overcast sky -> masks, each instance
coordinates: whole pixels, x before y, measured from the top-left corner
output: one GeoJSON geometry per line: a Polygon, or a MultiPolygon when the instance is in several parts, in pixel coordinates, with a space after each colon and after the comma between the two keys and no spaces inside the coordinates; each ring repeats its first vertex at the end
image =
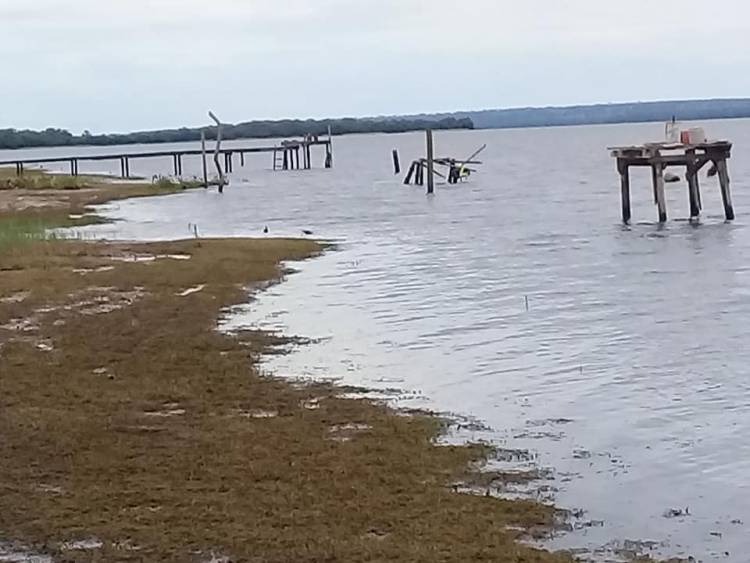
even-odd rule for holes
{"type": "Polygon", "coordinates": [[[700,0],[461,0],[73,0],[0,0],[0,57],[4,76],[0,127],[64,127],[76,131],[105,132],[204,124],[210,107],[226,122],[266,118],[380,115],[520,106],[686,98],[750,96],[750,1],[726,0],[713,4],[700,0]]]}

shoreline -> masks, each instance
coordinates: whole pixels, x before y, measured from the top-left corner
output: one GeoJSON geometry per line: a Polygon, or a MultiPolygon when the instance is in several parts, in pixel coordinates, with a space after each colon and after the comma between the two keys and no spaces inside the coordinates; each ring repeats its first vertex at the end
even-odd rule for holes
{"type": "MultiPolygon", "coordinates": [[[[259,357],[289,339],[260,331],[237,331],[230,336],[215,329],[223,311],[247,301],[247,287],[282,280],[284,261],[310,259],[324,250],[317,242],[287,239],[200,239],[162,243],[112,243],[32,238],[0,246],[0,432],[6,438],[0,445],[0,537],[63,560],[150,560],[205,561],[213,557],[269,561],[369,560],[418,561],[572,561],[566,554],[552,554],[517,542],[525,536],[548,533],[560,512],[530,501],[512,501],[452,493],[452,486],[469,480],[470,467],[483,461],[490,452],[483,446],[436,446],[444,422],[426,413],[405,417],[373,401],[341,398],[343,390],[329,384],[298,385],[259,373],[259,357]]],[[[76,214],[88,204],[107,201],[105,190],[32,212],[45,224],[76,214]]],[[[0,215],[0,221],[19,214],[13,211],[0,215]]]]}

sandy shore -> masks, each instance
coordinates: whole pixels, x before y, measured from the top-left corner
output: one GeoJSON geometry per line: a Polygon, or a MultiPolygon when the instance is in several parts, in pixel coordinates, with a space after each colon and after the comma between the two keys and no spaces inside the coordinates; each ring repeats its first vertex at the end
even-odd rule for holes
{"type": "MultiPolygon", "coordinates": [[[[471,479],[470,470],[488,454],[488,448],[435,446],[443,422],[428,415],[403,416],[373,402],[341,398],[341,390],[327,385],[302,386],[260,375],[259,357],[284,341],[282,336],[253,331],[230,336],[215,330],[225,308],[247,301],[248,290],[281,278],[283,261],[312,258],[322,250],[315,242],[299,240],[196,240],[148,244],[83,243],[13,235],[0,246],[0,541],[62,561],[445,561],[552,562],[573,560],[564,554],[550,554],[519,543],[518,538],[546,533],[559,513],[540,504],[453,493],[453,485],[471,479]]],[[[150,195],[148,186],[99,185],[78,189],[0,190],[0,224],[32,219],[47,226],[66,225],[89,204],[121,197],[150,195]]]]}

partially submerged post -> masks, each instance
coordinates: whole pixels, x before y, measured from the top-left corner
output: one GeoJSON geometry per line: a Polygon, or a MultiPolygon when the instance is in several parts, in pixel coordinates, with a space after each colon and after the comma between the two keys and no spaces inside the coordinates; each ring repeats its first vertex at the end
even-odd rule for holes
{"type": "Polygon", "coordinates": [[[203,180],[204,188],[208,188],[208,172],[207,168],[206,145],[206,138],[205,131],[201,131],[201,152],[202,164],[203,180]]]}
{"type": "Polygon", "coordinates": [[[434,193],[434,152],[433,133],[431,129],[426,130],[427,156],[427,193],[430,194],[434,193]]]}
{"type": "Polygon", "coordinates": [[[219,179],[218,182],[219,192],[223,194],[223,188],[225,184],[226,180],[219,161],[219,155],[221,152],[222,130],[222,124],[213,112],[209,111],[209,117],[215,121],[217,126],[217,139],[216,148],[214,154],[214,161],[217,171],[219,179]]]}
{"type": "Polygon", "coordinates": [[[333,157],[332,138],[332,134],[331,127],[329,124],[327,129],[328,135],[328,142],[326,145],[326,149],[325,168],[328,169],[332,168],[333,164],[333,157]]]}
{"type": "Polygon", "coordinates": [[[399,174],[401,170],[400,167],[399,154],[397,149],[393,149],[392,154],[394,169],[394,174],[397,175],[399,174]]]}
{"type": "Polygon", "coordinates": [[[734,220],[735,216],[732,204],[727,160],[731,157],[732,144],[727,141],[716,141],[699,143],[649,143],[642,145],[611,148],[611,155],[617,159],[617,168],[621,178],[622,221],[627,224],[631,221],[630,182],[629,167],[646,167],[651,168],[654,199],[658,209],[658,219],[660,223],[667,222],[667,213],[664,174],[666,167],[685,166],[691,219],[698,218],[702,209],[702,204],[698,174],[707,163],[712,163],[718,173],[726,220],[734,220]]]}

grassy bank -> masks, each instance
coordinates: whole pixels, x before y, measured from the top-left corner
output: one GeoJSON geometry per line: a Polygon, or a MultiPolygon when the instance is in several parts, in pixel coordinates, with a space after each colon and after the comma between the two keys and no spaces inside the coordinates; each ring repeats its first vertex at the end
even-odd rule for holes
{"type": "Polygon", "coordinates": [[[450,484],[463,479],[470,464],[487,453],[482,447],[436,447],[442,422],[430,416],[398,416],[380,404],[342,398],[338,390],[328,385],[298,386],[261,375],[258,358],[282,341],[278,336],[254,331],[228,336],[214,329],[224,308],[247,300],[247,288],[279,279],[281,261],[305,259],[322,251],[315,242],[295,240],[199,240],[152,244],[110,244],[38,239],[27,238],[22,252],[17,245],[0,246],[0,458],[0,539],[14,540],[65,561],[207,561],[216,556],[238,561],[430,561],[559,562],[570,558],[535,550],[516,542],[523,530],[539,530],[553,523],[554,509],[529,502],[515,502],[452,493],[450,484]]]}
{"type": "Polygon", "coordinates": [[[0,247],[8,246],[30,240],[39,240],[47,237],[50,229],[90,225],[102,220],[91,212],[92,206],[120,199],[172,194],[188,189],[200,187],[200,183],[192,180],[176,180],[168,178],[161,178],[153,182],[123,182],[100,176],[73,176],[48,174],[40,170],[27,170],[23,176],[17,176],[14,169],[0,167],[0,247]]]}

